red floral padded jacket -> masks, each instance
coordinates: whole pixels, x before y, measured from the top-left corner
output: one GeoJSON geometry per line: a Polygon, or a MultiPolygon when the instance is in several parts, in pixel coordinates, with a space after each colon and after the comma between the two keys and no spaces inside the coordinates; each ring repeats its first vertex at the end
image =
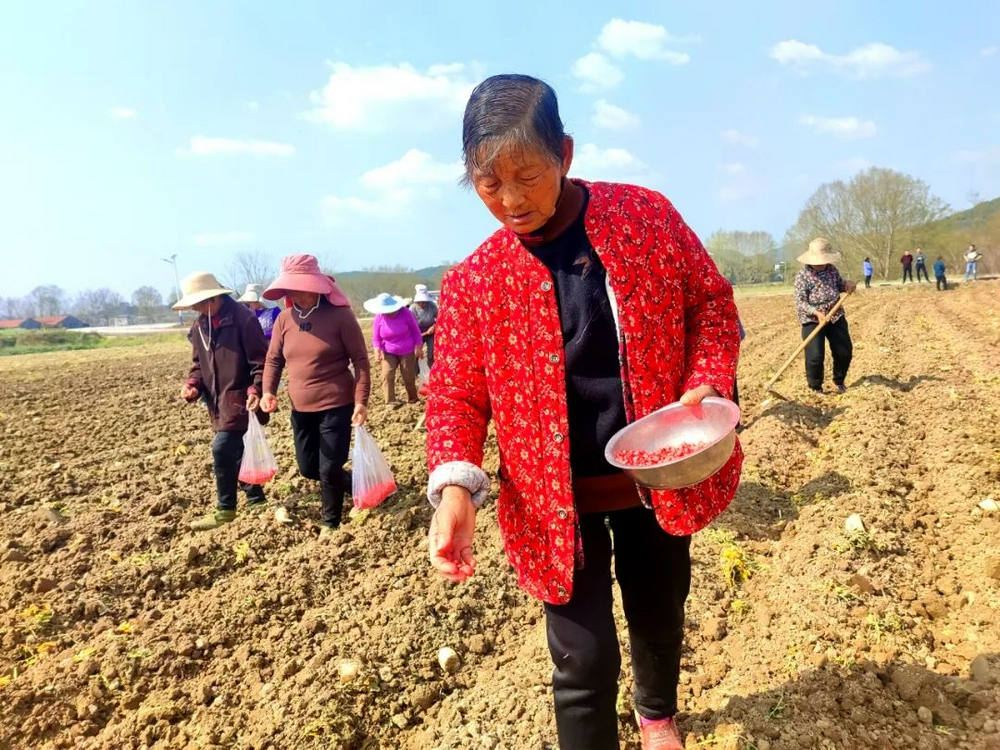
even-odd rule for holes
{"type": "MultiPolygon", "coordinates": [[[[574,569],[576,517],[572,490],[562,334],[556,295],[550,273],[505,227],[490,237],[476,252],[445,275],[436,334],[436,354],[427,408],[428,456],[430,471],[451,461],[481,465],[489,418],[494,418],[500,452],[500,488],[497,511],[506,551],[523,590],[551,604],[570,601],[574,569]]],[[[668,200],[657,192],[630,185],[580,182],[591,194],[584,221],[588,238],[604,264],[618,312],[621,370],[627,416],[630,422],[674,401],[685,391],[707,383],[725,396],[731,396],[739,349],[737,314],[731,287],[668,200]]],[[[699,485],[675,491],[639,491],[645,503],[653,507],[660,526],[670,534],[687,535],[703,528],[728,506],[738,486],[743,455],[740,443],[722,470],[699,485]]]]}

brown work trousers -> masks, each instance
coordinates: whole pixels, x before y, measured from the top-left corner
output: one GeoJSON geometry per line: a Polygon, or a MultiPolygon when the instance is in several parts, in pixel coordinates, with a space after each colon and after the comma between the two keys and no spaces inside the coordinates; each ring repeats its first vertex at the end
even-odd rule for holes
{"type": "Polygon", "coordinates": [[[416,384],[416,355],[412,353],[405,355],[396,355],[384,353],[381,365],[384,395],[387,404],[392,405],[395,401],[395,388],[396,370],[400,370],[404,386],[410,403],[418,401],[418,394],[416,384]]]}

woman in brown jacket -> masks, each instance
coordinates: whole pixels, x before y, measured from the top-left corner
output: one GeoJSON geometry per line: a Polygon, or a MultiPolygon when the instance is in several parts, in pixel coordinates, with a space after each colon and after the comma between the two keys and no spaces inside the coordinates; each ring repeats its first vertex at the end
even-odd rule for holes
{"type": "MultiPolygon", "coordinates": [[[[328,534],[340,526],[346,485],[343,467],[348,458],[352,427],[366,422],[370,382],[369,360],[364,336],[345,296],[331,277],[322,272],[315,257],[308,255],[293,255],[283,259],[280,275],[263,294],[264,299],[276,300],[285,297],[292,303],[275,321],[266,360],[260,408],[271,414],[277,407],[276,393],[283,369],[287,366],[289,395],[292,403],[291,421],[298,466],[302,476],[320,481],[322,504],[322,534],[328,534]]],[[[252,400],[247,405],[251,408],[257,405],[252,400]]]]}
{"type": "MultiPolygon", "coordinates": [[[[186,277],[181,284],[184,294],[173,306],[174,310],[193,309],[200,314],[188,333],[193,350],[191,370],[181,392],[181,398],[190,403],[201,399],[207,407],[215,435],[212,444],[213,463],[216,480],[217,506],[215,512],[191,523],[192,530],[209,530],[235,519],[238,486],[244,490],[250,505],[265,503],[263,486],[240,483],[238,479],[243,453],[243,439],[248,427],[247,399],[257,400],[260,394],[267,342],[254,314],[231,298],[232,291],[221,286],[212,273],[197,272],[186,277]]],[[[258,416],[264,425],[269,418],[265,413],[258,416]]]]}

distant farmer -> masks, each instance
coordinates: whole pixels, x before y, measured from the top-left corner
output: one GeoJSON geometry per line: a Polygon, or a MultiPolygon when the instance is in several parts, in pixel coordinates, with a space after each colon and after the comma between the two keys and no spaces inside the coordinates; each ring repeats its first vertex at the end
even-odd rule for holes
{"type": "Polygon", "coordinates": [[[438,314],[438,308],[435,302],[431,299],[426,285],[420,284],[415,286],[415,294],[413,298],[413,303],[410,308],[416,317],[422,336],[428,367],[432,367],[434,358],[434,339],[438,314]]]}
{"type": "Polygon", "coordinates": [[[915,261],[915,265],[917,278],[917,282],[924,280],[929,283],[929,278],[926,265],[926,257],[923,250],[920,247],[916,248],[915,261]],[[923,279],[920,278],[922,274],[923,279]]]}
{"type": "Polygon", "coordinates": [[[286,296],[291,306],[280,314],[276,321],[267,355],[260,406],[267,413],[275,412],[278,404],[276,395],[283,370],[287,367],[288,391],[292,406],[291,423],[297,463],[302,476],[320,482],[322,535],[327,536],[340,526],[345,493],[349,488],[343,467],[349,456],[352,428],[366,422],[370,382],[367,348],[361,329],[347,298],[331,277],[322,272],[314,255],[285,256],[278,277],[261,296],[273,301],[286,296]]]}
{"type": "Polygon", "coordinates": [[[873,266],[869,257],[866,257],[863,262],[863,271],[865,287],[866,289],[870,287],[873,274],[873,266]]]}
{"type": "Polygon", "coordinates": [[[913,280],[912,268],[914,257],[907,249],[901,257],[900,261],[902,265],[903,273],[903,278],[902,283],[906,284],[907,278],[912,284],[913,280]]]}
{"type": "Polygon", "coordinates": [[[419,403],[419,399],[416,384],[416,358],[423,356],[423,339],[416,317],[403,300],[387,293],[382,293],[364,303],[364,308],[375,315],[372,334],[372,340],[376,361],[381,362],[384,395],[387,405],[395,409],[402,405],[395,401],[395,384],[396,370],[400,371],[409,404],[419,403]]]}
{"type": "MultiPolygon", "coordinates": [[[[217,504],[215,512],[190,524],[192,530],[209,530],[232,521],[236,516],[237,490],[240,486],[246,494],[248,504],[255,505],[266,502],[262,486],[239,483],[238,479],[244,448],[243,439],[248,427],[247,401],[260,396],[267,342],[253,313],[232,299],[232,291],[223,287],[211,273],[195,272],[181,282],[183,295],[172,307],[176,310],[193,309],[199,314],[188,334],[193,349],[192,364],[187,380],[181,390],[181,397],[189,403],[202,400],[206,405],[215,435],[212,444],[213,465],[216,482],[217,504]]],[[[267,424],[267,414],[258,414],[261,424],[267,424]]]]}
{"type": "Polygon", "coordinates": [[[617,429],[672,402],[694,407],[707,396],[731,397],[739,350],[738,317],[731,286],[669,201],[658,192],[637,186],[570,179],[575,143],[564,131],[554,90],[542,81],[525,75],[496,75],[476,86],[463,115],[463,149],[467,180],[501,227],[443,279],[436,358],[427,411],[430,502],[436,507],[429,534],[431,565],[449,581],[465,581],[477,570],[473,546],[477,510],[489,496],[491,479],[481,466],[491,420],[501,456],[496,514],[508,557],[524,590],[544,603],[557,731],[561,750],[606,750],[619,747],[618,688],[621,659],[614,612],[613,585],[616,580],[625,604],[637,716],[644,750],[683,750],[675,719],[684,629],[684,611],[691,580],[690,536],[722,512],[736,492],[742,460],[739,444],[723,469],[701,483],[675,491],[640,491],[631,479],[606,461],[604,450],[617,429]]]}
{"type": "Polygon", "coordinates": [[[942,256],[938,256],[938,260],[934,263],[934,267],[936,282],[936,287],[938,291],[947,290],[946,271],[946,266],[942,256]]]}
{"type": "Polygon", "coordinates": [[[964,280],[967,282],[971,280],[978,280],[978,260],[982,257],[974,244],[970,244],[967,251],[964,255],[964,259],[966,264],[964,280]]]}
{"type": "Polygon", "coordinates": [[[273,326],[281,310],[273,305],[265,305],[262,296],[264,285],[258,284],[248,284],[243,294],[238,300],[254,313],[267,340],[271,340],[273,326]]]}
{"type": "MultiPolygon", "coordinates": [[[[814,331],[819,324],[827,320],[827,315],[836,304],[842,292],[853,293],[857,287],[853,281],[844,280],[834,264],[840,260],[840,256],[825,239],[817,238],[810,243],[806,252],[797,258],[804,266],[796,276],[793,287],[794,301],[804,340],[814,331]]],[[[842,307],[830,318],[820,333],[810,342],[805,352],[805,372],[809,388],[817,393],[823,393],[825,342],[829,342],[833,363],[833,381],[837,391],[841,393],[846,391],[845,381],[853,352],[853,347],[845,314],[842,307]]]]}

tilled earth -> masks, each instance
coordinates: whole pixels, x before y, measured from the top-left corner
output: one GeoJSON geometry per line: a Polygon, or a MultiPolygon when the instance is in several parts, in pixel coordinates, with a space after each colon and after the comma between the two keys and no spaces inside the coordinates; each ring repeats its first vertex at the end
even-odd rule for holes
{"type": "MultiPolygon", "coordinates": [[[[207,418],[176,399],[189,353],[183,339],[136,348],[2,358],[0,362],[0,740],[0,748],[161,748],[537,749],[554,747],[549,664],[540,605],[520,592],[504,558],[492,510],[480,513],[477,547],[480,570],[469,584],[452,586],[431,575],[426,559],[425,473],[418,406],[391,411],[374,399],[370,428],[393,466],[400,491],[379,508],[356,515],[333,539],[318,539],[318,487],[296,475],[285,406],[267,429],[280,464],[266,509],[241,510],[236,523],[196,536],[186,526],[214,502],[207,418]],[[457,651],[461,665],[451,674],[438,666],[437,651],[445,645],[457,651]],[[278,506],[289,508],[293,524],[275,521],[278,506]]],[[[982,282],[942,294],[925,287],[877,289],[850,299],[847,308],[856,348],[846,396],[808,396],[798,362],[776,388],[788,399],[767,398],[762,385],[798,342],[798,329],[786,295],[739,300],[748,332],[740,368],[747,460],[735,504],[693,543],[695,585],[689,602],[680,723],[690,748],[1000,748],[1000,515],[986,499],[1000,500],[1000,284],[982,282]],[[847,532],[844,521],[856,513],[865,529],[847,532]]],[[[621,705],[623,747],[637,749],[625,668],[621,705]]]]}

